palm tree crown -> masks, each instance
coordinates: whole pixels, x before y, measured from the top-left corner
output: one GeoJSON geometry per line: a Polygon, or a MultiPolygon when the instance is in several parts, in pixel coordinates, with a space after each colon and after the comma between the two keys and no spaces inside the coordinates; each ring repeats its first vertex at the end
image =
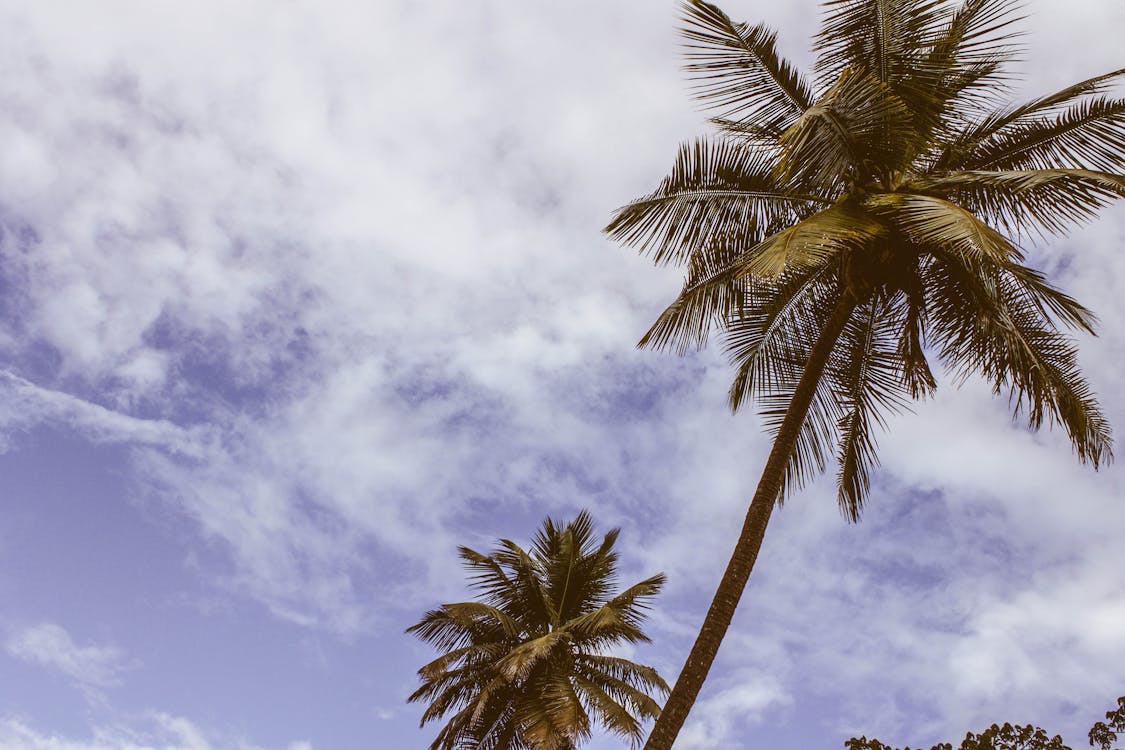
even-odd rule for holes
{"type": "Polygon", "coordinates": [[[614,594],[618,553],[612,551],[620,530],[613,529],[597,544],[589,514],[584,511],[566,525],[547,518],[528,551],[506,539],[488,556],[463,546],[459,549],[472,586],[479,594],[477,601],[443,604],[407,630],[445,653],[419,670],[422,686],[407,700],[429,702],[421,724],[454,714],[431,745],[433,750],[570,750],[589,736],[594,722],[637,743],[642,739],[642,720],[655,718],[661,710],[651,693],[667,694],[669,688],[654,669],[608,654],[613,645],[650,640],[640,628],[651,600],[665,583],[661,573],[614,594]]]}
{"type": "Polygon", "coordinates": [[[1125,100],[1105,95],[1125,70],[1101,75],[1019,105],[1004,103],[1018,3],[1008,0],[827,0],[815,46],[819,53],[811,79],[779,56],[772,30],[739,23],[703,0],[687,0],[684,6],[687,66],[697,96],[716,111],[717,136],[682,146],[671,172],[654,192],[619,209],[606,232],[664,263],[686,266],[684,289],[642,338],[640,345],[683,350],[704,345],[711,327],[719,327],[736,373],[729,395],[733,409],[755,399],[776,439],[737,547],[700,637],[711,645],[693,651],[647,747],[668,748],[685,714],[680,682],[702,683],[749,575],[774,503],[822,470],[835,453],[839,504],[847,518],[859,520],[876,456],[874,430],[888,414],[937,387],[930,360],[939,359],[960,381],[974,374],[983,376],[1035,430],[1045,422],[1062,424],[1079,459],[1096,467],[1111,458],[1111,430],[1076,362],[1076,347],[1059,327],[1093,332],[1094,314],[1023,263],[1022,241],[1063,233],[1125,193],[1125,100]]]}

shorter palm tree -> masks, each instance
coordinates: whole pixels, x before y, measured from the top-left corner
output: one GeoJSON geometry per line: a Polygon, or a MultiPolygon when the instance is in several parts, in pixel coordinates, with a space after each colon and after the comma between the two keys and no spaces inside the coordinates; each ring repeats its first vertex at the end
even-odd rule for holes
{"type": "Polygon", "coordinates": [[[435,750],[572,750],[589,737],[594,722],[638,745],[642,739],[642,721],[656,718],[661,708],[651,694],[667,695],[669,688],[656,670],[607,653],[615,644],[650,641],[640,628],[651,600],[665,583],[664,574],[657,574],[613,595],[618,559],[613,547],[621,530],[613,528],[597,545],[590,516],[585,510],[565,525],[548,517],[534,539],[530,552],[504,538],[488,556],[463,546],[459,548],[472,587],[480,594],[475,601],[443,604],[406,630],[444,652],[418,671],[422,684],[407,700],[429,702],[420,724],[453,714],[429,748],[435,750]]]}

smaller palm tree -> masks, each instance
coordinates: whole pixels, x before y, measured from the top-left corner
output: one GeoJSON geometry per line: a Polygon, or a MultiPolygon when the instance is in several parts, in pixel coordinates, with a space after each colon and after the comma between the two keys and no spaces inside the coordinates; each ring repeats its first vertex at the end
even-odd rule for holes
{"type": "Polygon", "coordinates": [[[654,669],[608,653],[615,644],[650,641],[640,627],[652,599],[665,583],[664,574],[655,575],[614,595],[618,554],[612,550],[621,530],[613,528],[597,545],[590,516],[585,510],[567,525],[547,518],[528,551],[504,538],[489,556],[465,547],[458,548],[472,586],[479,594],[477,601],[443,604],[406,630],[438,648],[443,655],[418,670],[422,685],[407,700],[429,702],[420,725],[453,714],[431,745],[431,750],[572,750],[590,736],[593,723],[630,739],[635,748],[642,739],[642,721],[658,716],[660,708],[651,693],[667,694],[670,688],[654,669]]]}

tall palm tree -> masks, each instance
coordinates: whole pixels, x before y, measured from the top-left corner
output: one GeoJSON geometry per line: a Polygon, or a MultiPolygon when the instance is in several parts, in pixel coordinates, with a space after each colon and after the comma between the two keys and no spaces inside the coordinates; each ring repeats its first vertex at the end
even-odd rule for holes
{"type": "Polygon", "coordinates": [[[1075,345],[1058,327],[1093,331],[1094,315],[1023,263],[1022,239],[1060,234],[1125,193],[1125,100],[1104,95],[1125,70],[1101,75],[1019,105],[1003,103],[1018,3],[1003,0],[827,0],[815,46],[819,56],[811,80],[778,55],[773,30],[731,21],[723,11],[701,0],[686,0],[684,7],[687,66],[699,98],[717,111],[718,136],[682,146],[671,172],[654,192],[618,210],[606,232],[662,263],[687,266],[684,289],[640,341],[639,345],[682,350],[703,345],[713,324],[721,329],[736,375],[729,394],[732,409],[756,399],[775,439],[735,549],[683,670],[645,747],[649,750],[670,749],[712,663],[754,565],[774,504],[823,469],[835,451],[839,504],[847,519],[859,519],[877,458],[873,429],[904,403],[927,396],[937,386],[929,362],[939,358],[959,381],[979,373],[1036,429],[1045,422],[1063,425],[1079,459],[1096,467],[1111,458],[1111,431],[1077,365],[1075,345]]]}
{"type": "Polygon", "coordinates": [[[421,725],[454,713],[431,745],[431,750],[572,750],[590,735],[594,722],[638,745],[643,737],[642,720],[655,718],[661,709],[651,693],[668,694],[668,686],[655,670],[609,654],[614,645],[649,641],[640,627],[652,600],[666,579],[659,573],[614,595],[617,561],[613,548],[620,531],[614,528],[597,544],[589,514],[584,511],[566,525],[547,518],[528,551],[506,539],[488,556],[463,546],[459,550],[471,584],[480,594],[477,601],[443,604],[407,630],[444,653],[418,671],[423,685],[407,700],[429,702],[421,725]]]}

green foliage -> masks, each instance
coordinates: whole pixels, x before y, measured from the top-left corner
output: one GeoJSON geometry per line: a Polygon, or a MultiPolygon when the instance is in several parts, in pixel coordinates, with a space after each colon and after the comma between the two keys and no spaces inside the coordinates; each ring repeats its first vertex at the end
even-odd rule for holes
{"type": "Polygon", "coordinates": [[[419,670],[422,685],[407,700],[428,702],[421,725],[453,714],[430,747],[439,750],[571,750],[590,735],[595,722],[637,744],[642,736],[642,721],[656,717],[661,709],[651,694],[667,694],[668,686],[654,669],[609,654],[614,645],[649,641],[641,627],[650,603],[665,583],[661,573],[614,594],[618,557],[613,548],[620,530],[613,529],[597,542],[589,514],[584,511],[566,525],[547,518],[528,551],[506,538],[490,555],[461,546],[460,555],[479,600],[447,604],[431,611],[407,630],[445,653],[419,670]]]}
{"type": "Polygon", "coordinates": [[[1064,234],[1125,193],[1125,100],[1107,95],[1125,69],[1101,75],[1019,105],[1005,102],[1009,65],[1017,56],[1019,4],[1011,0],[827,0],[816,46],[818,56],[812,81],[777,53],[775,31],[737,22],[705,0],[685,0],[683,36],[694,95],[715,112],[718,135],[682,147],[671,172],[654,192],[618,209],[606,232],[660,262],[685,266],[685,287],[640,341],[640,345],[684,351],[701,346],[718,329],[736,373],[729,397],[733,409],[755,400],[775,435],[824,322],[842,299],[855,301],[852,317],[834,348],[792,453],[780,499],[823,470],[835,451],[840,507],[848,519],[859,519],[877,457],[874,432],[887,415],[934,391],[933,358],[959,379],[982,375],[1031,429],[1058,423],[1069,433],[1077,458],[1096,467],[1112,459],[1110,428],[1077,364],[1075,345],[1062,328],[1093,332],[1094,315],[1024,264],[1023,238],[1064,234]]]}
{"type": "Polygon", "coordinates": [[[1125,695],[1118,699],[1118,708],[1106,712],[1106,722],[1097,722],[1091,729],[1088,736],[1090,745],[1095,746],[1103,750],[1111,750],[1111,746],[1118,738],[1118,733],[1125,733],[1125,695]]]}
{"type": "MultiPolygon", "coordinates": [[[[1006,723],[1002,725],[994,724],[979,734],[967,733],[958,750],[1071,750],[1058,735],[1051,737],[1043,729],[1030,725],[1019,726],[1006,723]]],[[[1117,732],[1125,731],[1125,696],[1118,699],[1118,709],[1105,713],[1109,724],[1097,722],[1089,732],[1089,744],[1102,750],[1112,750],[1111,745],[1117,738],[1117,732]]],[[[862,737],[848,739],[845,743],[847,750],[897,750],[877,740],[862,737]]],[[[953,750],[951,743],[943,743],[932,746],[931,750],[953,750]]]]}

